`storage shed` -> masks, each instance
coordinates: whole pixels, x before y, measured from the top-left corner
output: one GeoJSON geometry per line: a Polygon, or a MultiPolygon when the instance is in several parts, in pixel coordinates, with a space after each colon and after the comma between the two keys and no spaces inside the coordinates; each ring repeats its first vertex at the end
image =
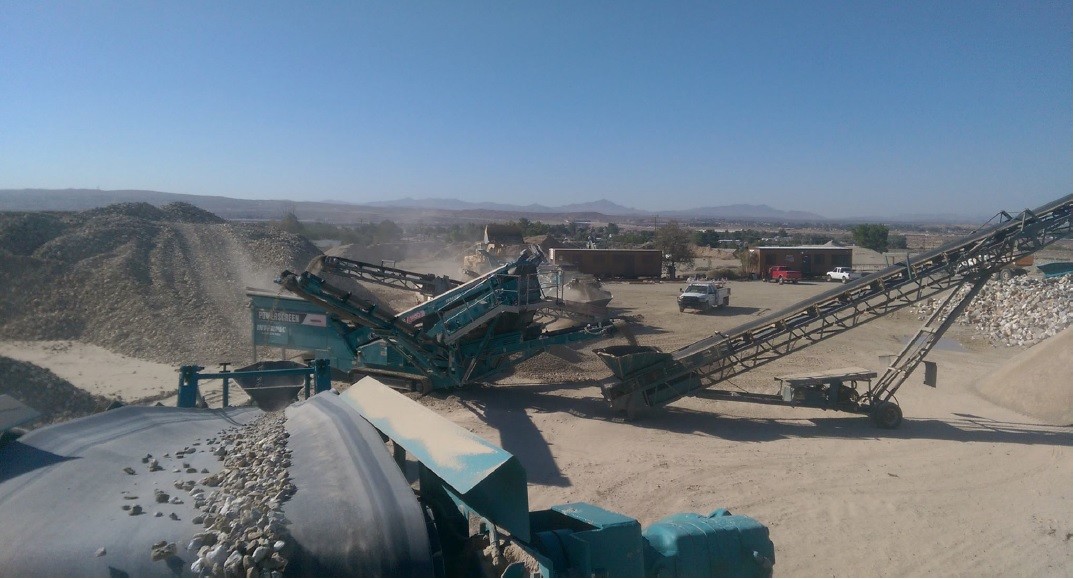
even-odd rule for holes
{"type": "Polygon", "coordinates": [[[836,267],[852,267],[852,248],[831,242],[825,245],[795,246],[782,247],[778,246],[764,246],[750,249],[751,257],[748,272],[758,278],[763,279],[767,276],[770,267],[781,265],[802,272],[803,278],[819,277],[836,267]]]}
{"type": "Polygon", "coordinates": [[[551,248],[549,257],[553,263],[574,265],[581,273],[594,275],[600,278],[628,278],[651,277],[657,278],[661,277],[662,253],[658,250],[602,249],[551,248]]]}

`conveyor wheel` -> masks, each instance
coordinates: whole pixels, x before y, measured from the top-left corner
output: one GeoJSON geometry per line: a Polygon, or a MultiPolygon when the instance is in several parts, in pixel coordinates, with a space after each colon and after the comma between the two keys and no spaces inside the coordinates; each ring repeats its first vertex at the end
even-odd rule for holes
{"type": "Polygon", "coordinates": [[[896,403],[890,402],[883,402],[873,411],[872,416],[875,422],[879,427],[889,429],[894,429],[898,427],[902,421],[902,411],[896,403]]]}

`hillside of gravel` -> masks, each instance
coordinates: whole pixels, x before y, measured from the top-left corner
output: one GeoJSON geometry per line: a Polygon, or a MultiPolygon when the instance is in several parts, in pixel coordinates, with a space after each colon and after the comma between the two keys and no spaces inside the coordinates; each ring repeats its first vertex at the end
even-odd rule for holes
{"type": "Polygon", "coordinates": [[[22,426],[29,429],[65,421],[103,411],[112,403],[111,399],[90,394],[44,368],[28,363],[0,356],[0,394],[7,394],[40,412],[42,416],[34,422],[22,426]]]}
{"type": "Polygon", "coordinates": [[[250,359],[250,325],[245,287],[274,288],[272,281],[283,269],[300,269],[320,252],[307,239],[258,224],[233,224],[186,203],[172,203],[159,208],[146,203],[127,203],[76,213],[0,213],[0,300],[0,339],[37,340],[83,340],[127,355],[160,362],[213,364],[219,361],[241,362],[250,359]]]}
{"type": "MultiPolygon", "coordinates": [[[[1009,279],[996,277],[988,281],[980,292],[957,319],[956,324],[966,327],[972,337],[987,341],[994,346],[1018,347],[1029,348],[1071,327],[1073,320],[1073,296],[1072,275],[1048,279],[1020,276],[1009,279]]],[[[939,303],[931,299],[909,308],[922,320],[928,319],[939,303]]],[[[967,290],[961,289],[961,296],[967,290]]]]}

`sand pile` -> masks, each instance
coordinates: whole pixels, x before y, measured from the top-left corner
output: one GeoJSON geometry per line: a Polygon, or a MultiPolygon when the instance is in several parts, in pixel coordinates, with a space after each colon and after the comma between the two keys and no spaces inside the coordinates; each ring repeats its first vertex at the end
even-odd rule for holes
{"type": "Polygon", "coordinates": [[[1072,425],[1072,409],[1072,327],[1064,331],[1016,356],[1001,367],[977,388],[984,397],[999,405],[1057,425],[1072,425]]]}
{"type": "Polygon", "coordinates": [[[187,204],[173,203],[160,208],[144,203],[126,203],[78,213],[0,213],[0,287],[0,338],[26,340],[83,340],[123,354],[161,362],[213,364],[219,361],[241,362],[250,358],[246,286],[273,288],[272,279],[284,269],[302,268],[319,251],[304,238],[261,225],[229,224],[212,214],[187,204]]]}
{"type": "Polygon", "coordinates": [[[105,397],[91,395],[45,369],[30,363],[0,356],[0,394],[7,394],[30,406],[43,415],[37,421],[21,426],[30,429],[45,425],[57,423],[92,414],[105,410],[113,401],[105,397]]]}

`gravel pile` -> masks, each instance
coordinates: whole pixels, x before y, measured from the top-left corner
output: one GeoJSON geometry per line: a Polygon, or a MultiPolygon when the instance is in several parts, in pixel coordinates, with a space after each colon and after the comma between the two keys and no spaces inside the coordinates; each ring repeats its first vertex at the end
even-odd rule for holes
{"type": "Polygon", "coordinates": [[[300,269],[320,252],[306,239],[259,224],[231,224],[188,204],[174,203],[160,208],[144,203],[125,203],[78,213],[0,213],[0,295],[0,339],[75,339],[90,342],[123,354],[166,363],[196,363],[207,366],[223,361],[242,363],[251,358],[249,313],[244,288],[250,286],[273,289],[272,279],[284,269],[300,269]]]}
{"type": "MultiPolygon", "coordinates": [[[[955,323],[973,328],[976,334],[988,340],[995,346],[1012,346],[1029,347],[1059,333],[1072,325],[1073,291],[1071,275],[1050,279],[1041,279],[1025,276],[1016,277],[1006,280],[995,278],[988,281],[979,294],[955,323]]],[[[932,299],[921,305],[912,307],[919,319],[925,320],[937,306],[937,302],[932,299]]]]}
{"type": "Polygon", "coordinates": [[[190,568],[191,572],[201,577],[281,577],[286,568],[289,539],[281,506],[296,492],[287,470],[290,465],[290,452],[286,447],[288,435],[284,428],[284,412],[266,414],[248,425],[225,430],[215,439],[207,440],[211,450],[223,463],[222,469],[197,481],[175,481],[176,488],[188,492],[201,514],[192,519],[194,523],[203,525],[205,531],[196,534],[185,548],[198,554],[190,568]]]}
{"type": "Polygon", "coordinates": [[[30,406],[43,415],[37,421],[21,426],[31,429],[50,424],[59,423],[105,410],[113,401],[107,398],[90,394],[80,389],[49,371],[33,364],[0,356],[0,394],[7,394],[30,406]]]}

